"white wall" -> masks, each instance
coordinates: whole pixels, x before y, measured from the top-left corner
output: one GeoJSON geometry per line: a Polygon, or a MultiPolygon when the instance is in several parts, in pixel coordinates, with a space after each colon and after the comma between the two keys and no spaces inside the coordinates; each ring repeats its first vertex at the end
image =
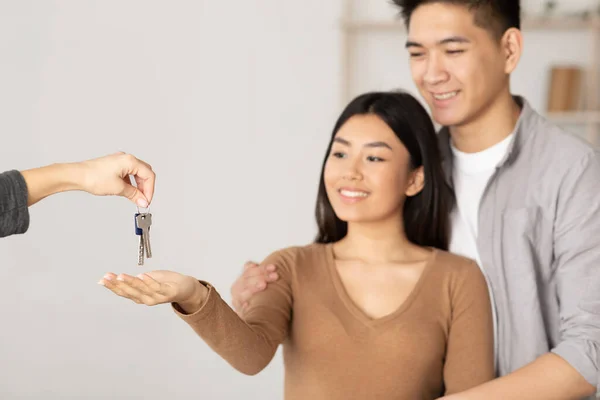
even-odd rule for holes
{"type": "Polygon", "coordinates": [[[167,306],[146,308],[117,297],[95,283],[108,271],[134,273],[154,269],[172,269],[212,281],[229,302],[229,288],[247,259],[259,260],[277,248],[311,241],[314,233],[313,210],[322,157],[338,111],[338,1],[220,0],[190,1],[123,0],[119,1],[64,0],[46,1],[0,1],[0,170],[23,169],[53,162],[79,160],[124,149],[150,161],[158,174],[152,234],[154,256],[142,269],[136,265],[137,238],[133,233],[134,206],[119,198],[95,198],[78,193],[60,194],[31,208],[32,225],[27,235],[0,240],[0,393],[0,399],[235,399],[260,393],[265,400],[282,398],[282,361],[279,357],[258,377],[244,377],[215,355],[167,306]]]}
{"type": "MultiPolygon", "coordinates": [[[[53,162],[79,160],[124,149],[150,161],[158,174],[152,234],[154,257],[142,268],[136,266],[137,239],[132,233],[135,208],[122,199],[93,197],[73,192],[51,198],[31,208],[32,224],[27,235],[0,240],[0,367],[0,399],[198,399],[281,398],[283,373],[280,356],[257,377],[244,377],[211,352],[167,306],[148,308],[117,298],[95,283],[108,271],[133,273],[160,268],[175,270],[212,281],[229,302],[229,288],[247,259],[259,260],[276,248],[309,242],[314,234],[313,209],[320,165],[333,123],[339,112],[339,20],[341,0],[291,2],[274,0],[188,1],[0,0],[0,170],[23,169],[53,162]]],[[[544,105],[546,62],[559,57],[579,59],[587,51],[585,35],[526,33],[526,53],[513,81],[515,92],[526,95],[537,108],[544,105]]],[[[370,33],[359,40],[356,86],[360,90],[400,87],[412,88],[402,37],[370,33]]],[[[391,15],[386,1],[362,3],[361,12],[373,17],[391,15]],[[384,6],[366,10],[364,4],[384,6]]]]}

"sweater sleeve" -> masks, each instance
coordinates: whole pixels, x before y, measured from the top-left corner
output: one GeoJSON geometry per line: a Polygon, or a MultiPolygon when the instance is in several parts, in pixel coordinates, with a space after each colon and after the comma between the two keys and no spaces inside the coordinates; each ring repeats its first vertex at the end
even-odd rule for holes
{"type": "Polygon", "coordinates": [[[192,328],[212,349],[237,370],[245,374],[252,375],[259,373],[270,363],[279,345],[284,341],[287,336],[292,313],[292,269],[295,258],[290,250],[282,250],[271,255],[264,260],[263,265],[274,264],[280,276],[277,282],[269,284],[267,289],[254,295],[249,302],[248,308],[243,319],[225,302],[210,284],[204,283],[209,289],[207,298],[201,309],[192,314],[185,314],[177,306],[173,305],[175,313],[192,328]]]}
{"type": "Polygon", "coordinates": [[[29,211],[27,203],[28,201],[28,192],[26,183],[22,175],[19,171],[13,170],[0,174],[0,237],[4,237],[12,235],[25,233],[29,227],[29,211]]]}
{"type": "Polygon", "coordinates": [[[493,325],[491,304],[486,280],[476,263],[468,262],[453,281],[451,288],[451,319],[444,370],[444,382],[447,394],[457,393],[479,385],[495,378],[493,338],[493,325]]]}

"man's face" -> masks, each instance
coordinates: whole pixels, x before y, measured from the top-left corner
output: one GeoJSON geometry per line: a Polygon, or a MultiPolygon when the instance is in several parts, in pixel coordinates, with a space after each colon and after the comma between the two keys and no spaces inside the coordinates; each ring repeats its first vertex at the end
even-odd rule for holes
{"type": "Polygon", "coordinates": [[[466,6],[441,3],[433,3],[420,6],[413,13],[410,20],[407,45],[410,55],[410,64],[412,77],[421,94],[430,107],[433,119],[440,124],[446,126],[462,126],[475,120],[490,107],[502,91],[508,87],[508,76],[506,72],[506,55],[497,39],[488,31],[475,25],[473,14],[466,6]]]}

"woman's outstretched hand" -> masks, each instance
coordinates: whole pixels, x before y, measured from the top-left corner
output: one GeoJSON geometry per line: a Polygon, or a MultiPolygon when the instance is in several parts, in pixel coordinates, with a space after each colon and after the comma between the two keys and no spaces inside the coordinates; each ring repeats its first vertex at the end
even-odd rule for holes
{"type": "Polygon", "coordinates": [[[113,273],[107,273],[98,283],[109,289],[114,293],[120,296],[131,300],[138,304],[144,304],[150,306],[167,303],[177,303],[184,312],[191,314],[200,309],[204,302],[208,293],[208,288],[203,285],[195,278],[171,271],[161,270],[141,274],[136,277],[125,274],[116,275],[113,273]]]}

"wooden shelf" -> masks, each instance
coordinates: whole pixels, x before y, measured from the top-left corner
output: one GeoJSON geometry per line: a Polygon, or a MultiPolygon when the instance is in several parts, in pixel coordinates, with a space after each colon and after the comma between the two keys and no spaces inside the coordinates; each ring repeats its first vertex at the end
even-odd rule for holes
{"type": "MultiPolygon", "coordinates": [[[[522,19],[522,30],[587,30],[600,29],[600,16],[594,16],[586,18],[578,17],[531,17],[522,19]]],[[[342,27],[346,30],[351,32],[366,31],[394,31],[405,32],[405,28],[403,22],[399,20],[395,21],[375,20],[370,21],[342,21],[342,27]]]]}
{"type": "Polygon", "coordinates": [[[575,111],[571,112],[556,112],[546,113],[546,117],[553,122],[557,123],[582,125],[583,124],[600,124],[600,111],[575,111]]]}

